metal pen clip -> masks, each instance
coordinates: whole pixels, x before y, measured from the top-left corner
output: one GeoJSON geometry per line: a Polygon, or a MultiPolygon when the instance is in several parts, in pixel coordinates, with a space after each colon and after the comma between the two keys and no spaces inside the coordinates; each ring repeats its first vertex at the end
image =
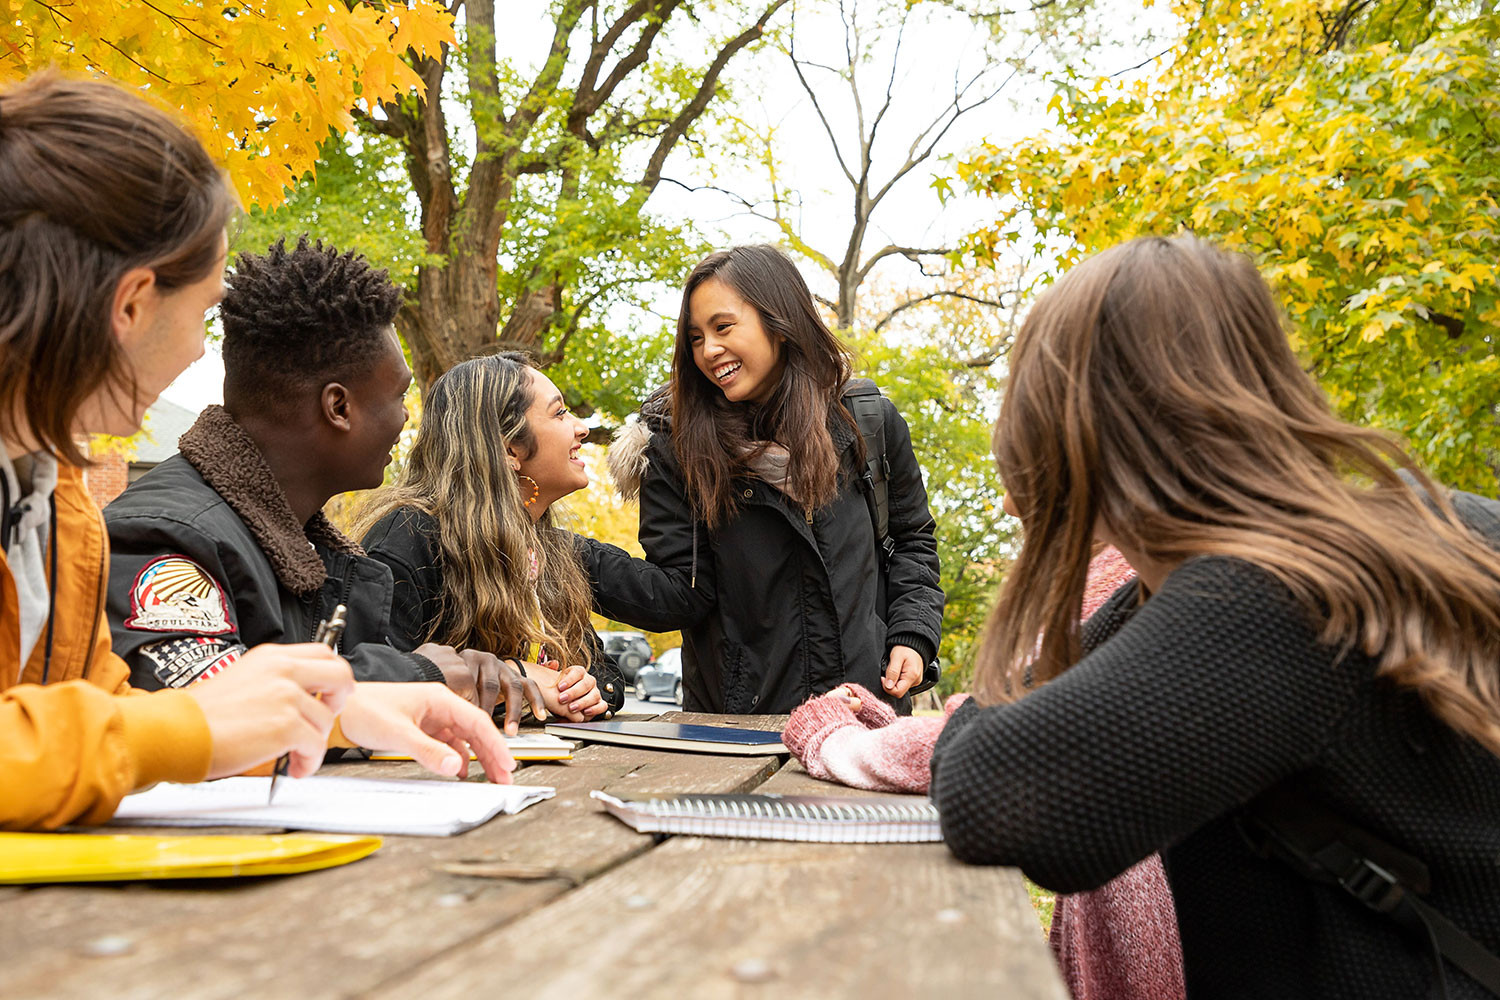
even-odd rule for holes
{"type": "MultiPolygon", "coordinates": [[[[346,616],[347,610],[345,605],[341,604],[336,606],[329,618],[323,620],[316,628],[313,641],[321,643],[335,651],[347,624],[346,616]]],[[[278,777],[287,773],[290,760],[289,754],[283,754],[278,759],[272,773],[268,798],[268,806],[273,802],[278,777]]]]}

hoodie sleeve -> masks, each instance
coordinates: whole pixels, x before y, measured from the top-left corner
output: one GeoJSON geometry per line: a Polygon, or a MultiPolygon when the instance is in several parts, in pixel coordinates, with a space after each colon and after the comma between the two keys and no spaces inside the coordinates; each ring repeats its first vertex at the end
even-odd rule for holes
{"type": "Polygon", "coordinates": [[[108,820],[125,794],[158,781],[196,782],[206,777],[212,752],[208,725],[196,702],[183,691],[163,691],[130,696],[114,694],[94,682],[80,680],[46,686],[20,685],[0,693],[0,829],[52,829],[70,823],[96,824],[108,820]]]}

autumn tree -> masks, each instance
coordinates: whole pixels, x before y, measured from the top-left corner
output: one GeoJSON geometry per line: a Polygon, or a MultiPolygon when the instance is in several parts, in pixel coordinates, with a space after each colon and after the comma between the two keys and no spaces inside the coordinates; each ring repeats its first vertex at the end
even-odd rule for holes
{"type": "MultiPolygon", "coordinates": [[[[494,0],[455,0],[451,10],[460,17],[460,43],[414,60],[414,69],[436,100],[404,99],[378,102],[357,117],[366,140],[333,152],[365,164],[367,176],[398,162],[421,247],[406,248],[408,296],[397,321],[424,384],[460,360],[498,349],[527,349],[551,365],[581,343],[585,353],[607,352],[612,344],[611,309],[630,299],[631,290],[677,280],[697,248],[645,209],[674,150],[697,138],[694,130],[721,88],[724,69],[740,51],[757,41],[785,0],[763,0],[745,5],[733,0],[693,8],[679,0],[557,0],[547,7],[547,39],[534,54],[507,31],[513,11],[497,12],[494,0]]],[[[279,219],[291,229],[307,217],[300,209],[335,203],[314,183],[279,219]]],[[[371,209],[377,219],[402,214],[399,201],[371,209]]]]}
{"type": "Polygon", "coordinates": [[[1384,426],[1406,437],[1418,457],[1451,484],[1492,493],[1500,454],[1497,268],[1500,238],[1500,135],[1494,112],[1500,99],[1499,17],[1492,4],[1426,0],[1410,3],[1375,0],[1264,0],[1231,4],[1178,3],[1181,36],[1154,73],[1134,82],[1064,78],[1052,103],[1057,133],[1016,144],[991,144],[961,166],[969,185],[996,198],[999,220],[975,242],[980,255],[1025,242],[1045,256],[1055,252],[1058,271],[1085,255],[1136,235],[1190,230],[1253,256],[1276,288],[1289,317],[1293,343],[1346,419],[1384,426]]]}
{"type": "Polygon", "coordinates": [[[418,60],[438,53],[454,38],[450,11],[434,0],[314,5],[288,0],[236,0],[212,4],[199,0],[154,0],[142,3],[101,0],[0,0],[0,82],[54,66],[64,71],[105,76],[132,87],[180,114],[225,165],[244,200],[270,206],[282,201],[286,189],[314,165],[320,144],[334,131],[352,128],[354,108],[422,93],[423,83],[403,57],[409,52],[418,60]]]}

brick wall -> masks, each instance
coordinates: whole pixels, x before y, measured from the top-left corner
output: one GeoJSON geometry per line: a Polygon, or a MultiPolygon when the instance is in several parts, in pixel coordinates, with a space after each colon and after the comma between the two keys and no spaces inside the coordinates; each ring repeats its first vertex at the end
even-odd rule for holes
{"type": "Polygon", "coordinates": [[[95,502],[101,508],[123,492],[128,484],[128,464],[125,458],[117,453],[108,453],[94,457],[94,464],[87,468],[85,475],[86,485],[95,502]]]}

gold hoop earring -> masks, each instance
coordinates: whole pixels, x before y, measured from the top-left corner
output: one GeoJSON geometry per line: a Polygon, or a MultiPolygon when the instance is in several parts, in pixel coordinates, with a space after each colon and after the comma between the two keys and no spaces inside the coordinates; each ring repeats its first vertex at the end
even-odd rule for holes
{"type": "Polygon", "coordinates": [[[518,473],[518,479],[525,480],[531,484],[532,488],[531,496],[525,500],[523,506],[528,507],[532,506],[538,499],[540,494],[540,486],[534,479],[528,476],[518,473]]]}

